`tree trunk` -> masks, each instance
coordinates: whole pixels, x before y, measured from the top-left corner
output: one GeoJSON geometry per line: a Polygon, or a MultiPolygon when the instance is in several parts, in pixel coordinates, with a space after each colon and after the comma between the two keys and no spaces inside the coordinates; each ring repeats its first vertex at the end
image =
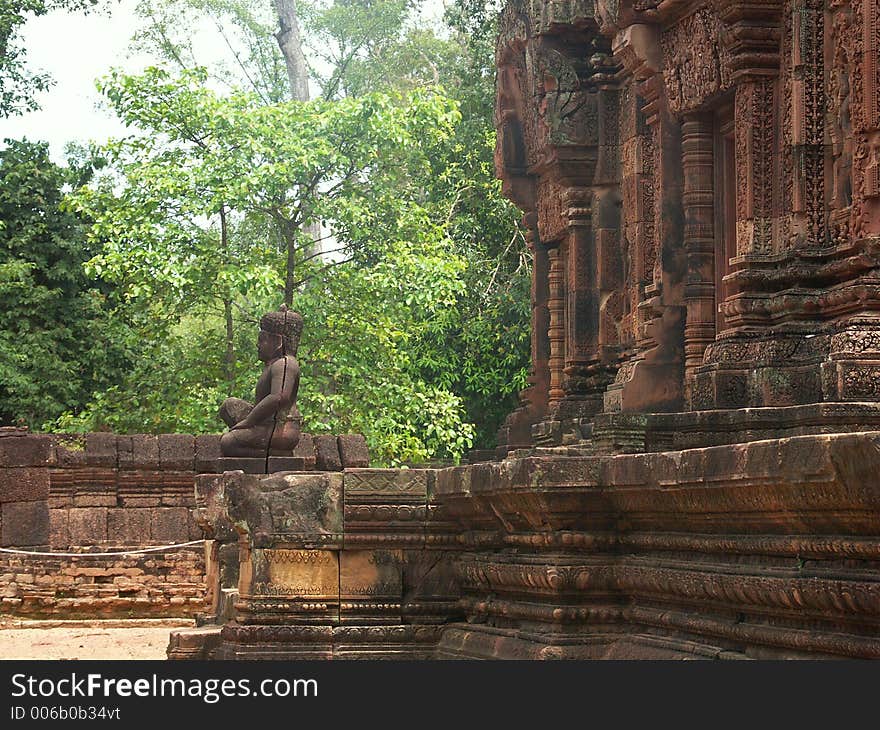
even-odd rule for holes
{"type": "Polygon", "coordinates": [[[279,30],[275,35],[286,64],[292,99],[299,101],[309,101],[308,72],[302,48],[302,44],[297,16],[295,0],[274,0],[274,4],[279,20],[279,30]]]}
{"type": "Polygon", "coordinates": [[[287,256],[285,278],[284,303],[289,307],[292,307],[294,283],[295,258],[296,248],[296,229],[291,230],[289,227],[284,227],[282,232],[287,249],[287,256]]]}
{"type": "MultiPolygon", "coordinates": [[[[310,97],[308,83],[308,71],[302,47],[302,41],[297,17],[296,0],[273,0],[279,22],[279,30],[275,36],[285,61],[288,74],[291,96],[295,101],[308,101],[310,97]]],[[[313,242],[305,249],[308,254],[317,253],[320,239],[320,226],[314,223],[305,225],[303,230],[313,242]]],[[[291,306],[292,288],[293,254],[289,243],[287,273],[285,291],[285,304],[291,306]]]]}
{"type": "MultiPolygon", "coordinates": [[[[226,349],[224,363],[224,376],[227,383],[227,394],[232,396],[235,384],[235,357],[231,291],[226,291],[223,298],[226,333],[226,349]]],[[[228,230],[225,206],[221,206],[219,214],[221,226],[221,248],[225,263],[229,264],[229,249],[228,230]]]]}
{"type": "Polygon", "coordinates": [[[232,300],[228,298],[223,299],[226,330],[226,350],[224,364],[224,374],[227,385],[227,394],[232,396],[235,386],[235,361],[234,340],[232,306],[232,300]]]}

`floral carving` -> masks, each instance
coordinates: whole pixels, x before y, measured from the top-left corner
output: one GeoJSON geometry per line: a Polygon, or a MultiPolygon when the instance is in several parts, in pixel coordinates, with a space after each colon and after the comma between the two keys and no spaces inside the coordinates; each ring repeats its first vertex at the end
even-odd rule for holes
{"type": "Polygon", "coordinates": [[[662,46],[664,67],[663,74],[671,111],[678,113],[696,109],[711,97],[729,87],[729,55],[725,41],[727,32],[717,15],[705,6],[678,23],[662,35],[662,46]]]}

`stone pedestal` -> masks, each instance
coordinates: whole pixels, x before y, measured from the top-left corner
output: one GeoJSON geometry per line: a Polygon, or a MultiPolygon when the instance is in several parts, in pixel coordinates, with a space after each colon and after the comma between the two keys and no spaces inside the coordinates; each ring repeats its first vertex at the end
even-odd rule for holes
{"type": "Polygon", "coordinates": [[[383,658],[426,658],[440,637],[440,625],[457,616],[454,581],[443,551],[427,547],[428,491],[434,472],[430,470],[350,469],[341,474],[324,472],[257,475],[234,472],[196,478],[200,524],[213,539],[209,546],[209,591],[216,591],[215,610],[219,626],[175,633],[169,647],[169,658],[276,658],[280,659],[383,658]],[[226,587],[221,576],[233,572],[219,558],[231,545],[229,527],[234,529],[237,552],[237,594],[230,614],[224,616],[222,601],[226,587]]]}

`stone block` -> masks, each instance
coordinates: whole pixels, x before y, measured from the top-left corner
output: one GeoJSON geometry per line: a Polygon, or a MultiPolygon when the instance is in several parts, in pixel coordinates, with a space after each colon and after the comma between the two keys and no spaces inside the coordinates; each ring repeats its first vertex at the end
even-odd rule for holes
{"type": "Polygon", "coordinates": [[[220,444],[221,435],[217,434],[212,434],[208,435],[195,436],[195,469],[197,473],[211,473],[215,471],[214,462],[221,457],[220,444]]]}
{"type": "Polygon", "coordinates": [[[219,473],[241,471],[247,474],[261,475],[282,472],[293,472],[310,470],[314,468],[314,459],[309,466],[304,457],[295,457],[271,456],[267,459],[263,458],[239,457],[221,457],[213,462],[213,468],[219,473]]]}
{"type": "Polygon", "coordinates": [[[293,452],[293,457],[297,457],[303,459],[303,470],[310,470],[315,468],[316,460],[315,446],[313,437],[309,434],[303,433],[293,452]]]}
{"type": "Polygon", "coordinates": [[[252,551],[252,564],[247,570],[243,570],[239,585],[241,594],[262,597],[282,596],[310,601],[337,601],[339,596],[339,560],[336,551],[316,550],[265,549],[252,551]]]}
{"type": "Polygon", "coordinates": [[[115,492],[108,493],[104,492],[86,492],[73,495],[71,506],[78,507],[117,507],[117,502],[115,492]]]}
{"type": "Polygon", "coordinates": [[[226,542],[237,541],[237,533],[227,515],[225,493],[226,486],[235,481],[242,481],[246,477],[242,474],[200,474],[195,477],[196,509],[194,513],[194,519],[200,532],[196,537],[207,537],[226,542]],[[204,535],[200,534],[203,529],[204,535]]]}
{"type": "Polygon", "coordinates": [[[108,509],[104,507],[89,507],[79,508],[75,507],[68,510],[69,518],[69,532],[70,544],[74,546],[86,546],[93,545],[107,541],[108,537],[107,528],[107,517],[108,509]]]}
{"type": "Polygon", "coordinates": [[[55,460],[56,466],[63,468],[68,467],[83,467],[86,463],[85,435],[81,434],[58,434],[53,436],[55,447],[55,460]]]}
{"type": "Polygon", "coordinates": [[[152,510],[148,508],[116,508],[108,510],[107,521],[107,527],[108,539],[115,545],[135,546],[148,544],[152,538],[151,516],[152,510]]]}
{"type": "Polygon", "coordinates": [[[166,471],[162,473],[161,502],[163,506],[185,506],[190,507],[194,506],[194,472],[191,470],[186,472],[178,471],[166,471]]]}
{"type": "Polygon", "coordinates": [[[404,601],[410,601],[416,604],[433,601],[457,601],[461,591],[455,571],[455,553],[431,551],[414,551],[405,552],[403,564],[404,601]]]}
{"type": "Polygon", "coordinates": [[[151,510],[151,537],[153,541],[168,544],[189,541],[189,530],[190,526],[189,511],[186,507],[162,507],[151,510]]]}
{"type": "Polygon", "coordinates": [[[97,432],[85,434],[85,451],[87,464],[91,466],[98,466],[116,468],[118,464],[118,452],[117,435],[110,433],[97,432]]]}
{"type": "Polygon", "coordinates": [[[401,614],[402,589],[402,552],[395,550],[347,550],[340,553],[340,618],[354,620],[368,616],[373,621],[378,620],[399,623],[401,614]]]}
{"type": "Polygon", "coordinates": [[[270,456],[268,460],[268,473],[271,474],[280,472],[301,471],[314,470],[314,456],[309,460],[303,457],[292,456],[294,457],[270,456]]]}
{"type": "Polygon", "coordinates": [[[150,470],[133,469],[129,470],[120,470],[117,475],[117,490],[122,506],[135,505],[139,506],[160,505],[163,494],[163,488],[164,476],[162,472],[157,470],[150,470]]]}
{"type": "Polygon", "coordinates": [[[160,468],[164,470],[193,471],[195,467],[195,443],[193,435],[183,434],[163,434],[158,436],[158,447],[160,468]]]}
{"type": "Polygon", "coordinates": [[[53,456],[53,441],[51,437],[46,435],[28,435],[26,436],[8,436],[0,437],[0,467],[48,466],[53,456]]]}
{"type": "Polygon", "coordinates": [[[237,522],[246,524],[253,544],[264,547],[275,542],[293,543],[304,548],[342,546],[342,474],[314,473],[280,473],[261,477],[235,474],[223,475],[226,480],[224,497],[225,509],[237,522]]]}
{"type": "Polygon", "coordinates": [[[137,434],[129,436],[120,436],[118,441],[119,447],[119,469],[143,469],[154,470],[160,468],[159,449],[159,441],[157,436],[149,434],[137,434]]]}
{"type": "Polygon", "coordinates": [[[187,520],[188,540],[195,540],[202,539],[204,536],[202,529],[195,519],[195,517],[192,511],[188,510],[187,520]]]}
{"type": "Polygon", "coordinates": [[[53,509],[49,508],[49,544],[52,550],[66,550],[70,545],[69,526],[69,515],[67,509],[53,509]]]}
{"type": "Polygon", "coordinates": [[[392,497],[425,504],[427,497],[429,470],[417,469],[347,469],[343,475],[346,502],[372,497],[392,497]]]}
{"type": "Polygon", "coordinates": [[[343,467],[340,455],[337,437],[329,435],[319,435],[313,437],[316,459],[316,469],[323,471],[341,471],[343,467]]]}
{"type": "Polygon", "coordinates": [[[369,453],[365,438],[362,434],[348,434],[338,436],[338,443],[341,461],[344,468],[364,468],[369,466],[369,453]]]}
{"type": "Polygon", "coordinates": [[[9,502],[20,502],[46,500],[49,496],[49,470],[45,468],[36,468],[15,467],[11,468],[0,468],[0,503],[9,502]]]}
{"type": "Polygon", "coordinates": [[[47,545],[49,541],[49,512],[47,503],[43,501],[31,502],[7,503],[0,505],[0,544],[5,547],[26,547],[47,545]]]}

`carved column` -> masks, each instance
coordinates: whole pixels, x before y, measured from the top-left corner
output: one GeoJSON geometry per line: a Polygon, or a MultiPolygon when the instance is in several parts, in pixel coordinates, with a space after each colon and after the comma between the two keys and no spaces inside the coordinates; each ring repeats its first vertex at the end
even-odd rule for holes
{"type": "Polygon", "coordinates": [[[602,370],[598,379],[603,390],[614,376],[622,343],[622,329],[624,325],[625,287],[623,267],[621,204],[621,129],[620,96],[616,80],[606,79],[599,87],[599,111],[600,143],[593,189],[593,226],[595,243],[597,304],[596,354],[602,370]]]}
{"type": "Polygon", "coordinates": [[[526,241],[533,258],[531,285],[532,324],[531,337],[531,354],[532,372],[530,381],[536,391],[530,401],[537,407],[541,400],[546,408],[546,396],[549,386],[549,360],[550,352],[549,329],[549,257],[547,248],[536,241],[537,227],[536,214],[530,212],[523,219],[526,241]]]}
{"type": "Polygon", "coordinates": [[[598,328],[598,304],[595,289],[595,276],[596,266],[592,236],[590,203],[591,193],[588,189],[569,188],[564,196],[567,222],[566,249],[566,314],[565,365],[566,373],[577,382],[577,376],[596,359],[596,335],[598,328]]]}
{"type": "Polygon", "coordinates": [[[798,245],[820,247],[826,245],[828,237],[825,174],[826,147],[825,132],[826,100],[824,70],[824,0],[796,0],[792,8],[792,139],[792,153],[794,161],[793,208],[794,218],[793,225],[798,245]]]}
{"type": "Polygon", "coordinates": [[[744,256],[768,254],[773,251],[773,180],[774,156],[774,80],[763,77],[743,81],[737,85],[735,95],[735,137],[737,168],[736,174],[737,192],[737,256],[744,256]]]}
{"type": "Polygon", "coordinates": [[[670,112],[661,69],[659,28],[645,26],[623,34],[616,41],[615,53],[625,62],[628,56],[632,58],[631,67],[638,82],[637,92],[644,101],[643,110],[649,143],[642,150],[652,154],[652,159],[642,164],[642,172],[650,175],[652,179],[639,181],[652,186],[652,210],[646,211],[648,222],[645,227],[644,274],[652,282],[645,287],[644,298],[638,307],[637,356],[622,366],[605,396],[605,412],[671,411],[681,409],[683,396],[683,346],[685,313],[684,290],[686,274],[686,258],[683,233],[681,143],[680,127],[670,112]]]}
{"type": "Polygon", "coordinates": [[[853,169],[853,232],[858,237],[870,237],[880,235],[880,9],[876,0],[852,0],[853,38],[855,67],[853,77],[855,81],[853,91],[854,101],[853,118],[855,134],[855,149],[853,169]]]}
{"type": "MultiPolygon", "coordinates": [[[[739,0],[715,0],[715,6],[722,22],[720,50],[723,55],[721,68],[735,88],[736,222],[736,255],[744,262],[765,260],[767,255],[782,250],[784,228],[778,188],[774,183],[780,172],[776,157],[777,117],[780,101],[777,97],[777,80],[779,75],[781,2],[743,2],[739,0]]],[[[794,0],[794,2],[822,2],[822,0],[794,0]]],[[[820,36],[819,53],[823,50],[820,36]]]]}
{"type": "Polygon", "coordinates": [[[684,229],[684,242],[687,259],[687,274],[684,294],[687,311],[684,337],[686,390],[694,369],[702,364],[705,350],[715,339],[715,320],[714,264],[715,246],[714,213],[715,198],[714,194],[713,119],[706,115],[694,114],[686,116],[682,129],[682,149],[684,173],[683,203],[685,220],[684,229]]]}
{"type": "Polygon", "coordinates": [[[503,458],[511,450],[526,448],[532,445],[532,426],[546,416],[548,406],[550,341],[549,336],[549,258],[547,248],[538,242],[537,213],[529,212],[522,219],[523,232],[529,250],[532,254],[531,292],[532,325],[530,342],[531,368],[528,387],[519,393],[520,406],[509,414],[498,431],[496,457],[503,458]]]}
{"type": "Polygon", "coordinates": [[[548,306],[549,316],[548,338],[549,342],[549,401],[551,405],[557,403],[565,394],[562,387],[565,358],[565,334],[564,311],[565,307],[564,292],[564,274],[561,254],[558,246],[548,249],[549,270],[548,274],[549,292],[548,306]]]}

